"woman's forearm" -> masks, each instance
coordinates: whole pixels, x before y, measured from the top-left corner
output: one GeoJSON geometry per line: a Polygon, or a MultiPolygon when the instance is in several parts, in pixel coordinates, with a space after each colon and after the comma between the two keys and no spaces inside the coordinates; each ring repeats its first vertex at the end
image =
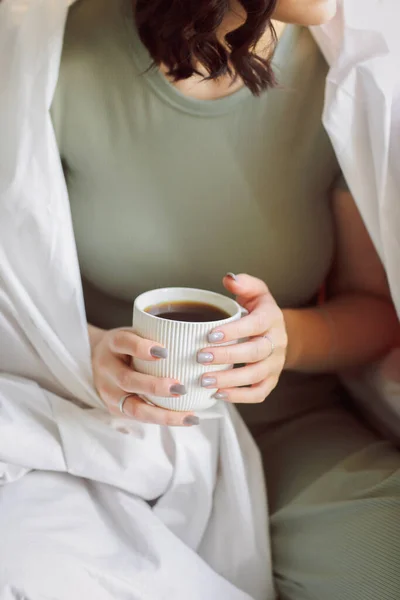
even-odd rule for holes
{"type": "Polygon", "coordinates": [[[365,364],[381,356],[392,347],[398,345],[400,338],[400,326],[395,310],[388,300],[363,294],[343,294],[332,299],[321,307],[304,309],[289,309],[283,311],[287,329],[288,343],[286,369],[307,372],[339,371],[365,364]]]}

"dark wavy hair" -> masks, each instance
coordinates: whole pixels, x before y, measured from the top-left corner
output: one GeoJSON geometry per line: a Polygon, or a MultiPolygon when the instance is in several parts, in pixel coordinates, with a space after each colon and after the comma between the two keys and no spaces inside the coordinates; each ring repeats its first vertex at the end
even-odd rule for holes
{"type": "Polygon", "coordinates": [[[148,50],[156,66],[164,63],[168,70],[168,74],[176,81],[186,79],[195,74],[202,75],[195,66],[201,64],[208,74],[205,79],[213,80],[228,74],[234,77],[239,76],[254,95],[258,95],[263,91],[276,84],[271,64],[271,57],[276,44],[276,35],[270,19],[278,0],[239,0],[246,13],[246,20],[240,27],[226,35],[224,45],[217,39],[217,31],[231,7],[231,0],[133,0],[133,7],[136,24],[141,40],[148,50]],[[271,33],[271,43],[266,59],[255,54],[255,47],[268,27],[271,33]]]}

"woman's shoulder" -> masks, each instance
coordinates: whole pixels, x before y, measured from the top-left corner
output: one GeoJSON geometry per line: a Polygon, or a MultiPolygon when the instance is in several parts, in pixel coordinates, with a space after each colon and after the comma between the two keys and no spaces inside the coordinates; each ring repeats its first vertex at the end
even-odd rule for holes
{"type": "Polygon", "coordinates": [[[114,93],[116,86],[129,86],[135,78],[136,88],[140,83],[140,78],[132,77],[138,73],[132,56],[127,27],[127,18],[128,3],[124,0],[77,0],[69,9],[66,22],[58,80],[51,108],[52,118],[59,144],[64,140],[68,129],[79,130],[79,123],[74,121],[84,119],[85,113],[89,120],[94,109],[107,103],[114,93]],[[68,121],[68,127],[64,124],[68,121]]]}
{"type": "Polygon", "coordinates": [[[114,61],[116,55],[129,54],[129,48],[124,34],[126,30],[127,3],[121,0],[78,0],[69,8],[65,29],[62,58],[62,68],[66,68],[70,65],[76,67],[77,63],[83,66],[91,60],[91,68],[100,65],[102,69],[106,69],[109,64],[114,61]]]}
{"type": "Polygon", "coordinates": [[[314,156],[321,152],[331,154],[330,144],[322,122],[325,92],[325,86],[328,70],[328,66],[320,50],[310,32],[307,28],[289,24],[284,31],[277,48],[273,62],[278,85],[270,96],[268,110],[275,111],[284,116],[282,120],[286,131],[291,135],[294,144],[299,145],[304,149],[308,147],[314,156]]]}
{"type": "Polygon", "coordinates": [[[294,25],[287,26],[280,39],[274,60],[274,65],[279,84],[284,87],[288,86],[292,88],[296,89],[305,85],[309,87],[323,86],[328,72],[328,66],[318,46],[309,29],[305,27],[294,25]]]}

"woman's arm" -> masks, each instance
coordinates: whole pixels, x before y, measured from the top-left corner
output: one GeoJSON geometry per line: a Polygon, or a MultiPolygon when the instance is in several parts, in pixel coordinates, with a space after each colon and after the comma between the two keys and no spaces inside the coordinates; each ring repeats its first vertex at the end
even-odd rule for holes
{"type": "Polygon", "coordinates": [[[353,199],[349,192],[338,189],[333,192],[333,208],[336,230],[336,253],[333,267],[328,283],[327,290],[328,294],[326,303],[318,308],[283,311],[288,335],[288,345],[285,369],[310,372],[331,371],[338,371],[364,364],[379,357],[400,341],[400,325],[392,301],[383,267],[372,243],[353,199]]]}

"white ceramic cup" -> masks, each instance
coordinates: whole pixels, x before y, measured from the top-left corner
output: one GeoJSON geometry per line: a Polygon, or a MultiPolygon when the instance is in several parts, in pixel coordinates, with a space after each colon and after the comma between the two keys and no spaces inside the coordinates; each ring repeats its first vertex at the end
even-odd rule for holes
{"type": "Polygon", "coordinates": [[[133,321],[134,332],[141,337],[152,340],[168,349],[168,358],[155,361],[145,361],[134,358],[133,367],[138,372],[160,377],[168,377],[176,379],[187,388],[187,394],[180,397],[170,397],[146,396],[153,404],[172,410],[181,411],[198,411],[208,409],[216,403],[214,396],[216,389],[205,388],[201,387],[201,377],[206,373],[229,369],[232,365],[205,365],[197,362],[197,353],[204,348],[212,347],[207,338],[208,334],[217,327],[240,319],[243,313],[242,307],[234,300],[217,293],[198,289],[186,288],[164,288],[146,292],[137,297],[134,304],[133,321]],[[150,307],[169,302],[202,302],[216,307],[226,312],[230,316],[222,320],[207,322],[191,322],[177,321],[160,318],[145,311],[150,307]]]}

